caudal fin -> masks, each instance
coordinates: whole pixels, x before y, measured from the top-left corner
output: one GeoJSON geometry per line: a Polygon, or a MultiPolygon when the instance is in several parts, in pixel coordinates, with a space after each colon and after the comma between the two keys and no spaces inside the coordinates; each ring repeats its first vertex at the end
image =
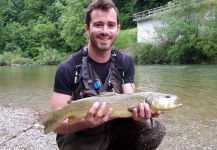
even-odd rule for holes
{"type": "Polygon", "coordinates": [[[44,133],[47,134],[51,132],[56,129],[59,125],[60,123],[64,121],[64,118],[59,116],[58,113],[59,115],[58,111],[52,111],[54,112],[49,112],[45,114],[42,118],[42,125],[44,125],[44,133]]]}

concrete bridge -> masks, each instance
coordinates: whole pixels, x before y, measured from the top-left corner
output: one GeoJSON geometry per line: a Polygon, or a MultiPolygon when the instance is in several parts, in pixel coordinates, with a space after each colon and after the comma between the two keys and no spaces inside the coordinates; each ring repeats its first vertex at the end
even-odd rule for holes
{"type": "MultiPolygon", "coordinates": [[[[168,4],[163,6],[158,7],[153,9],[148,10],[133,14],[133,21],[137,22],[137,41],[140,42],[148,42],[155,43],[157,39],[157,35],[155,29],[157,27],[162,26],[162,22],[161,22],[154,17],[157,15],[161,15],[159,14],[165,13],[171,9],[175,9],[179,8],[180,5],[183,5],[179,2],[175,3],[168,2],[168,4]]],[[[192,3],[194,4],[198,4],[204,0],[193,0],[192,3]]]]}

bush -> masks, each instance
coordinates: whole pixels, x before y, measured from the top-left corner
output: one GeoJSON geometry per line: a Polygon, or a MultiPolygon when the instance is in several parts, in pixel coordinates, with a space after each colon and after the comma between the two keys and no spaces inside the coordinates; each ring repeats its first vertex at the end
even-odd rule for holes
{"type": "Polygon", "coordinates": [[[151,44],[147,43],[139,43],[135,45],[134,50],[135,48],[133,55],[135,61],[139,64],[144,64],[157,63],[157,61],[155,60],[157,60],[159,55],[157,54],[157,50],[155,46],[151,44]]]}
{"type": "Polygon", "coordinates": [[[209,62],[214,62],[214,64],[217,59],[217,44],[215,40],[209,39],[202,39],[204,40],[199,40],[201,41],[197,42],[197,46],[200,50],[201,49],[202,52],[204,56],[204,60],[202,61],[209,62]]]}
{"type": "Polygon", "coordinates": [[[30,63],[30,59],[28,58],[22,57],[22,55],[18,53],[14,52],[13,53],[11,52],[5,52],[1,55],[0,56],[0,65],[4,65],[19,64],[28,64],[30,63]]]}
{"type": "Polygon", "coordinates": [[[50,48],[46,48],[43,46],[39,48],[36,49],[39,51],[39,55],[38,56],[34,58],[34,64],[47,65],[53,65],[58,64],[62,61],[66,59],[67,55],[66,53],[62,52],[63,53],[56,51],[58,50],[50,48]]]}
{"type": "Polygon", "coordinates": [[[133,46],[136,42],[137,44],[136,35],[136,30],[138,29],[134,28],[133,29],[121,30],[115,43],[115,47],[119,48],[120,49],[126,49],[132,47],[132,44],[133,46]]]}
{"type": "Polygon", "coordinates": [[[190,38],[190,40],[188,40],[186,39],[176,43],[169,47],[168,48],[168,57],[171,62],[177,64],[196,64],[205,63],[203,62],[209,63],[214,62],[217,57],[217,45],[216,43],[209,40],[196,38],[190,38]]]}

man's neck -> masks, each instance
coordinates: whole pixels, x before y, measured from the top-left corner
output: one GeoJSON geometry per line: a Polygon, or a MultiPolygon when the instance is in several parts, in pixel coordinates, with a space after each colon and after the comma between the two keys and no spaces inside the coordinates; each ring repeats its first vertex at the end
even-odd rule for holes
{"type": "Polygon", "coordinates": [[[89,45],[88,46],[88,54],[90,58],[99,63],[103,63],[107,62],[110,58],[111,53],[111,49],[109,50],[104,50],[106,51],[101,50],[97,50],[92,47],[89,45]]]}

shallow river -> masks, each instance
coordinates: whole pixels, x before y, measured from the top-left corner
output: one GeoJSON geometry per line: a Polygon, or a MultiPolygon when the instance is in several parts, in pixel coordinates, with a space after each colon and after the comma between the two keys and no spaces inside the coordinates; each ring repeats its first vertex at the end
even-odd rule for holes
{"type": "MultiPolygon", "coordinates": [[[[182,107],[172,112],[168,112],[161,115],[159,119],[164,123],[167,128],[167,137],[159,149],[166,149],[163,147],[171,147],[171,150],[178,149],[217,149],[217,81],[217,65],[147,65],[143,66],[136,66],[136,76],[135,76],[137,91],[155,91],[180,95],[183,105],[182,107]],[[181,141],[181,145],[178,141],[181,141]]],[[[0,67],[0,105],[22,106],[31,107],[44,110],[48,110],[49,108],[53,85],[54,75],[56,70],[56,66],[42,66],[38,67],[22,67],[18,68],[14,67],[0,67]]]]}

